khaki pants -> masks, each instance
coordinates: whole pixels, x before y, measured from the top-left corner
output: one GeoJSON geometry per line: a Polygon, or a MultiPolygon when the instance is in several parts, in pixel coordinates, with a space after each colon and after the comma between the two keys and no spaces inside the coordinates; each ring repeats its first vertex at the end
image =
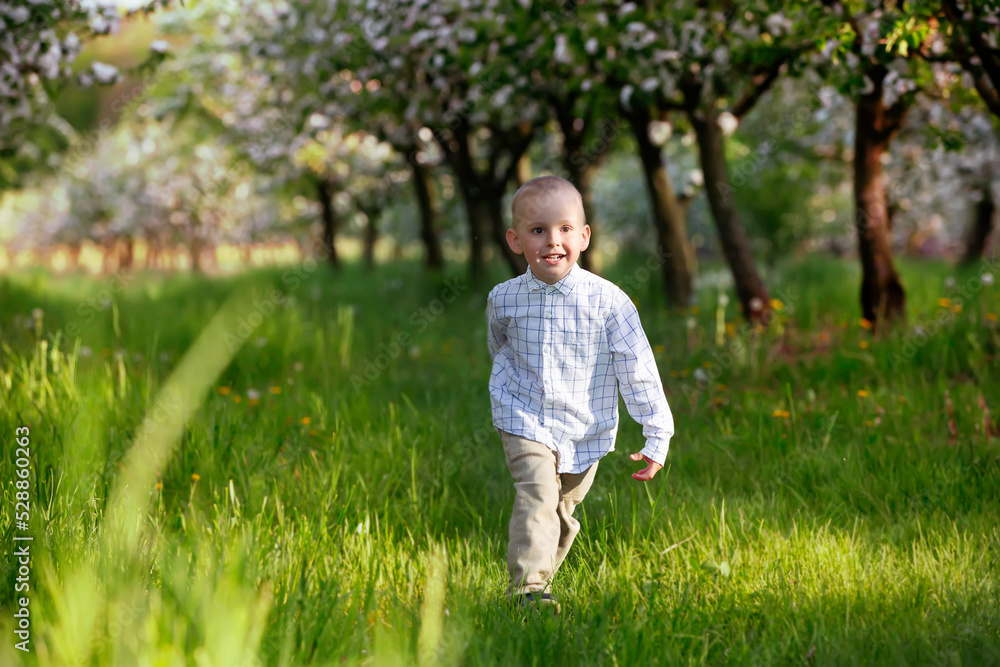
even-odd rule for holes
{"type": "Polygon", "coordinates": [[[513,511],[509,527],[508,568],[510,577],[507,596],[544,591],[550,584],[552,576],[564,559],[580,529],[580,523],[571,516],[575,508],[584,498],[592,484],[598,463],[579,474],[557,473],[557,453],[542,443],[526,439],[503,431],[499,431],[505,452],[507,464],[513,478],[516,493],[513,511]]]}

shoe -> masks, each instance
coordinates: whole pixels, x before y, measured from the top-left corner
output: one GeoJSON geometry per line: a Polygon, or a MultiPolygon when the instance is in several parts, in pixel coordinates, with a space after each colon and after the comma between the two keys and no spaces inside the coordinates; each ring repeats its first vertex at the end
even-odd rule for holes
{"type": "Polygon", "coordinates": [[[557,599],[549,593],[527,593],[516,597],[520,598],[520,608],[525,609],[533,605],[535,609],[551,611],[554,615],[558,615],[561,611],[561,607],[557,599]]]}

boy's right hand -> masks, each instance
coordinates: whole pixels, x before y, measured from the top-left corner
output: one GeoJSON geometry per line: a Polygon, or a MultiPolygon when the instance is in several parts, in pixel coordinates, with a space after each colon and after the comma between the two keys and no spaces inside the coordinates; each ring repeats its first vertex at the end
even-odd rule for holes
{"type": "Polygon", "coordinates": [[[640,481],[650,481],[662,467],[661,464],[657,463],[639,452],[637,452],[630,455],[631,460],[636,461],[644,461],[648,464],[646,468],[636,473],[632,474],[633,479],[640,481]]]}

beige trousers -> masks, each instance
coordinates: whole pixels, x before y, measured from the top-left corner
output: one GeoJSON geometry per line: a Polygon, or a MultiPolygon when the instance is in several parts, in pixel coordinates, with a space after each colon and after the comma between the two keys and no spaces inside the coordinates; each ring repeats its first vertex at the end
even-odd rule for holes
{"type": "Polygon", "coordinates": [[[505,453],[507,464],[514,481],[516,495],[509,528],[508,567],[510,582],[507,593],[508,597],[547,589],[555,572],[564,559],[580,529],[580,523],[572,517],[575,507],[582,501],[592,485],[598,463],[579,474],[557,473],[558,454],[546,445],[499,430],[505,453]]]}

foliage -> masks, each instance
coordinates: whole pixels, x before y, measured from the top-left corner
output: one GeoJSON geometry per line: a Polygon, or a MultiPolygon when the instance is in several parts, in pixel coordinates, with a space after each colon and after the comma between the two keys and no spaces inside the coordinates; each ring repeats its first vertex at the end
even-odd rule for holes
{"type": "MultiPolygon", "coordinates": [[[[222,282],[137,275],[104,301],[105,283],[26,275],[0,282],[0,297],[10,308],[0,322],[2,427],[32,426],[32,527],[38,547],[32,567],[32,665],[179,662],[213,655],[216,662],[323,665],[410,662],[429,648],[439,664],[530,663],[542,656],[553,664],[774,663],[801,661],[872,663],[947,661],[988,664],[999,660],[1000,451],[984,431],[979,396],[997,414],[1000,332],[986,316],[1000,310],[998,288],[962,275],[950,290],[940,265],[903,264],[911,295],[913,327],[889,340],[873,340],[852,314],[857,266],[810,260],[771,281],[783,305],[762,337],[736,327],[723,348],[715,346],[716,291],[701,292],[699,313],[664,314],[660,293],[645,290],[632,264],[609,269],[610,278],[632,286],[679,426],[664,473],[644,488],[628,477],[634,467],[623,454],[642,444],[639,427],[624,419],[617,450],[602,462],[595,485],[578,511],[584,528],[556,583],[564,615],[528,618],[503,602],[505,525],[514,495],[489,415],[481,295],[464,288],[460,267],[450,266],[446,278],[463,289],[454,303],[436,308],[448,284],[425,284],[418,265],[394,265],[373,277],[350,265],[338,281],[309,268],[253,274],[222,282]],[[144,416],[156,414],[158,391],[229,294],[245,290],[262,305],[275,288],[287,296],[250,334],[182,434],[175,456],[149,485],[148,541],[134,559],[115,560],[99,549],[105,502],[144,416]],[[444,585],[443,608],[425,604],[430,589],[444,585]],[[75,322],[81,327],[78,340],[57,336],[75,322]]],[[[3,664],[30,664],[6,642],[0,650],[3,664]]],[[[0,462],[2,479],[13,480],[11,457],[0,462]]],[[[0,575],[12,579],[13,560],[0,561],[0,575]]],[[[732,300],[724,319],[737,326],[732,300]]],[[[7,523],[14,503],[0,509],[7,523]]]]}

